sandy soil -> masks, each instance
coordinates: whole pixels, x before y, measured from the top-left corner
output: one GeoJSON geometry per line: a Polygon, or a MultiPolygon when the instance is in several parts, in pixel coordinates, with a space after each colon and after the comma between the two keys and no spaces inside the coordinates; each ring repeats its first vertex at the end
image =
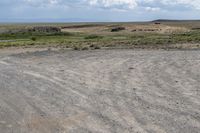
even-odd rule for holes
{"type": "Polygon", "coordinates": [[[83,133],[200,133],[200,51],[163,51],[159,50],[155,51],[135,50],[100,50],[98,51],[56,51],[52,52],[48,51],[33,52],[13,54],[3,53],[0,54],[0,133],[83,133]]]}
{"type": "Polygon", "coordinates": [[[119,25],[103,25],[91,26],[79,27],[63,28],[62,31],[65,32],[79,32],[83,33],[104,34],[102,35],[109,34],[118,34],[127,33],[131,34],[136,33],[141,33],[145,32],[150,33],[168,33],[185,32],[190,31],[189,28],[177,26],[170,26],[162,24],[158,25],[154,24],[123,24],[119,25]],[[125,30],[123,30],[119,32],[110,32],[112,28],[116,27],[120,27],[119,26],[125,27],[125,30]]]}

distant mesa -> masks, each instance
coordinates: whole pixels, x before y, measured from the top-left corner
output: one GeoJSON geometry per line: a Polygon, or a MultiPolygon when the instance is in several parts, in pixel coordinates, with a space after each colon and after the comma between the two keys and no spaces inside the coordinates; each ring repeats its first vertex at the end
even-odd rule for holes
{"type": "Polygon", "coordinates": [[[176,20],[164,19],[156,19],[158,20],[154,20],[151,22],[156,23],[169,22],[178,22],[183,20],[176,20]]]}
{"type": "Polygon", "coordinates": [[[200,20],[180,20],[166,19],[159,19],[151,21],[153,23],[159,23],[172,22],[195,22],[200,21],[200,20]]]}

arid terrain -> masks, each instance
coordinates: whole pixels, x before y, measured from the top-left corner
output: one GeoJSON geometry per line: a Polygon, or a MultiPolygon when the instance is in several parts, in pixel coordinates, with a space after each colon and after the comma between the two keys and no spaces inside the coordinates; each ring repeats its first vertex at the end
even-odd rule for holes
{"type": "Polygon", "coordinates": [[[19,51],[13,50],[0,50],[0,132],[3,133],[199,133],[200,131],[200,50],[190,50],[186,51],[176,50],[167,51],[159,50],[116,50],[92,50],[84,51],[62,50],[45,50],[25,52],[26,50],[19,51]]]}
{"type": "Polygon", "coordinates": [[[76,50],[88,50],[106,48],[124,48],[133,49],[137,48],[152,49],[200,49],[200,21],[190,20],[192,21],[159,20],[147,22],[135,22],[119,23],[121,22],[105,23],[30,23],[4,24],[0,24],[0,48],[15,47],[21,47],[25,48],[30,47],[35,47],[39,48],[43,47],[60,48],[70,48],[76,50]]]}

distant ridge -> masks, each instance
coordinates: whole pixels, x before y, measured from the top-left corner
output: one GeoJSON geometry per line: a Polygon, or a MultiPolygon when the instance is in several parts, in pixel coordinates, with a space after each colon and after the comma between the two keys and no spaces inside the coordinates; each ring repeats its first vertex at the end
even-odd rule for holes
{"type": "Polygon", "coordinates": [[[200,22],[200,20],[178,20],[164,19],[158,19],[156,20],[150,21],[155,23],[156,22],[200,22]]]}

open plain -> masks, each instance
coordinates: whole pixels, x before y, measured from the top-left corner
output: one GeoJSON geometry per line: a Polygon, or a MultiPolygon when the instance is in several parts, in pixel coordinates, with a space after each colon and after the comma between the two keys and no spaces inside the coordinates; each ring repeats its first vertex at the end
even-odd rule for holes
{"type": "Polygon", "coordinates": [[[153,49],[200,49],[200,21],[184,21],[162,20],[156,20],[149,22],[138,22],[122,23],[118,22],[114,23],[40,23],[32,23],[4,24],[0,24],[0,48],[21,47],[35,47],[39,48],[43,47],[62,48],[70,48],[76,50],[88,50],[105,48],[127,48],[132,49],[136,48],[153,49]]]}
{"type": "Polygon", "coordinates": [[[88,51],[58,50],[54,51],[48,50],[26,52],[2,51],[0,57],[0,132],[3,133],[87,133],[200,133],[200,51],[196,50],[181,51],[175,50],[168,51],[158,50],[98,50],[88,51]]]}

